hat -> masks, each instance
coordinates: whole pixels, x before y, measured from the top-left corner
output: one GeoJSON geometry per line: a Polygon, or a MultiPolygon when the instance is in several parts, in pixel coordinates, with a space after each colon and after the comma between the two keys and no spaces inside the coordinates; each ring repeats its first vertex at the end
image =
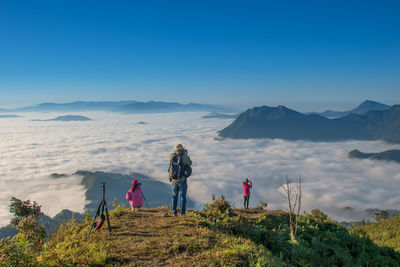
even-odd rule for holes
{"type": "Polygon", "coordinates": [[[132,181],[132,185],[139,184],[139,183],[136,179],[132,181]]]}
{"type": "Polygon", "coordinates": [[[177,151],[183,150],[184,148],[182,144],[176,144],[174,150],[177,151]]]}

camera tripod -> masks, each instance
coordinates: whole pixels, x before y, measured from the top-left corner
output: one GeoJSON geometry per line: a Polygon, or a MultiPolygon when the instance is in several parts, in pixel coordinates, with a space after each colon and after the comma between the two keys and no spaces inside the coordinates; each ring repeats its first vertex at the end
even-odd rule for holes
{"type": "Polygon", "coordinates": [[[93,229],[97,230],[100,229],[101,229],[105,221],[106,220],[107,220],[109,235],[111,235],[111,229],[107,206],[105,198],[105,184],[107,184],[103,182],[102,184],[101,182],[102,194],[102,200],[99,205],[93,222],[88,235],[88,237],[93,229]],[[96,223],[96,221],[99,217],[100,219],[99,223],[96,223]],[[104,212],[105,210],[105,214],[104,216],[104,212]]]}

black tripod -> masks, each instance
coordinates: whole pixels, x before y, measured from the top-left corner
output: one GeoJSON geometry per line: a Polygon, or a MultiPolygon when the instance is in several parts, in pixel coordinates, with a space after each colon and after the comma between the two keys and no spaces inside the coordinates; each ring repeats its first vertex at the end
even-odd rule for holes
{"type": "Polygon", "coordinates": [[[102,200],[99,205],[92,225],[89,232],[88,237],[93,229],[97,230],[100,229],[103,225],[105,221],[105,218],[107,221],[109,234],[111,235],[111,229],[109,217],[108,213],[108,209],[106,204],[105,195],[105,182],[101,183],[102,193],[102,200]],[[100,219],[99,223],[96,223],[96,221],[99,217],[100,219]],[[105,210],[105,214],[104,216],[104,212],[105,210]]]}

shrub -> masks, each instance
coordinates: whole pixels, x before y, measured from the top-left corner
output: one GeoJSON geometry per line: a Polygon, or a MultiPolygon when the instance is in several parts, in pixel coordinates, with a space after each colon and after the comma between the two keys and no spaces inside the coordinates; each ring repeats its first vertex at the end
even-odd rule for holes
{"type": "Polygon", "coordinates": [[[219,199],[214,196],[216,195],[212,195],[212,199],[213,201],[210,205],[208,202],[205,206],[204,211],[209,214],[216,215],[222,215],[233,216],[233,210],[231,207],[230,203],[226,200],[224,196],[222,194],[221,197],[219,199]]]}

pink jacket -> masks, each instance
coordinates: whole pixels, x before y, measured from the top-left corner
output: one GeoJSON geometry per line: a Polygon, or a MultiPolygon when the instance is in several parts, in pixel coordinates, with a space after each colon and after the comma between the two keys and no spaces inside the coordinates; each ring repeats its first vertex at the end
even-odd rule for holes
{"type": "Polygon", "coordinates": [[[246,184],[241,185],[243,186],[243,195],[250,195],[250,188],[252,188],[252,183],[250,180],[249,182],[246,186],[246,184]]]}
{"type": "Polygon", "coordinates": [[[141,188],[140,187],[136,187],[135,191],[133,193],[131,189],[126,194],[126,200],[130,202],[131,207],[140,207],[143,205],[142,192],[141,188]]]}

